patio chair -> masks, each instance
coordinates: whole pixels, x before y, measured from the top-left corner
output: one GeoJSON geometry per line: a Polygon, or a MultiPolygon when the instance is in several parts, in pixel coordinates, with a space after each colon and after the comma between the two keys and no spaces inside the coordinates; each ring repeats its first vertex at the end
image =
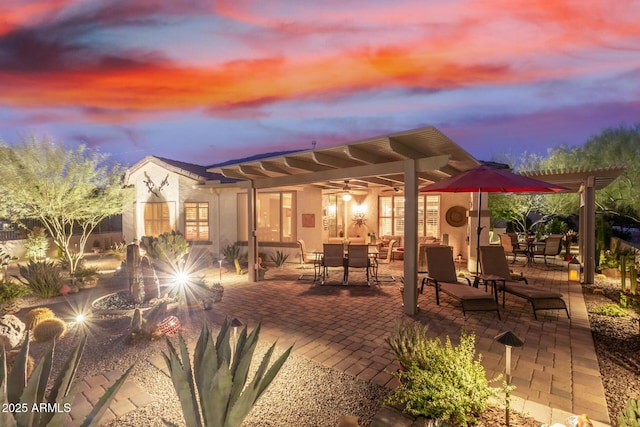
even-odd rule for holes
{"type": "Polygon", "coordinates": [[[471,282],[466,278],[467,285],[459,283],[455,268],[452,247],[446,246],[427,246],[426,251],[427,260],[428,276],[422,280],[421,291],[422,293],[425,284],[432,284],[435,288],[437,305],[439,305],[441,292],[446,294],[459,301],[462,306],[463,315],[466,316],[466,311],[496,311],[500,320],[499,305],[492,295],[480,289],[471,286],[471,282]]]}
{"type": "Polygon", "coordinates": [[[500,234],[501,244],[506,254],[513,254],[513,259],[512,263],[515,263],[517,255],[524,255],[529,261],[529,253],[527,248],[522,248],[519,243],[517,235],[513,233],[500,234]]]}
{"type": "Polygon", "coordinates": [[[552,234],[547,237],[544,242],[544,246],[541,246],[535,250],[532,254],[534,260],[536,256],[540,257],[540,256],[544,257],[544,262],[547,266],[547,256],[554,257],[560,254],[562,247],[562,243],[563,235],[554,235],[552,234]]]}
{"type": "Polygon", "coordinates": [[[492,281],[497,299],[497,292],[502,290],[503,304],[503,308],[505,305],[505,294],[508,293],[518,297],[523,298],[530,302],[532,306],[534,317],[537,320],[537,310],[565,310],[569,319],[569,313],[565,302],[562,298],[562,294],[539,287],[528,285],[525,279],[525,284],[517,283],[517,280],[524,280],[519,276],[514,276],[509,269],[507,260],[504,250],[501,246],[481,246],[480,251],[480,261],[482,269],[482,278],[486,281],[492,281]]]}
{"type": "Polygon", "coordinates": [[[370,286],[370,269],[371,265],[368,250],[368,245],[364,244],[348,245],[348,256],[347,265],[345,268],[344,281],[348,286],[349,272],[351,268],[357,268],[365,270],[367,286],[370,286]]]}
{"type": "Polygon", "coordinates": [[[384,254],[380,251],[379,257],[372,261],[374,263],[373,267],[375,271],[374,277],[375,277],[377,282],[395,282],[396,280],[394,276],[390,274],[384,275],[378,275],[378,269],[380,264],[389,265],[391,264],[391,256],[393,248],[396,242],[395,240],[390,240],[388,246],[384,248],[386,253],[386,257],[380,257],[384,254]]]}
{"type": "Polygon", "coordinates": [[[343,278],[342,283],[344,283],[346,278],[344,251],[344,247],[343,243],[337,244],[324,243],[323,246],[323,255],[321,264],[322,270],[322,280],[321,284],[324,285],[328,276],[328,272],[330,267],[339,267],[343,268],[343,278]]]}
{"type": "MultiPolygon", "coordinates": [[[[300,256],[302,267],[303,269],[310,263],[314,270],[313,277],[313,281],[317,280],[320,272],[321,262],[321,258],[314,255],[309,257],[304,240],[300,239],[297,241],[300,251],[300,256]]],[[[311,273],[302,273],[298,278],[298,280],[307,280],[311,278],[311,273]]]]}

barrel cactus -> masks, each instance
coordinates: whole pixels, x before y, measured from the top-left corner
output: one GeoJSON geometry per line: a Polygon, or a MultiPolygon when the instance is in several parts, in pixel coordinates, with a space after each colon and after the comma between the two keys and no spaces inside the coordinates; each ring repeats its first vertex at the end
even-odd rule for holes
{"type": "Polygon", "coordinates": [[[54,312],[50,309],[45,307],[38,307],[40,308],[35,308],[29,311],[25,317],[25,324],[28,329],[32,330],[40,323],[44,320],[54,318],[55,316],[54,312]]]}
{"type": "Polygon", "coordinates": [[[67,330],[66,323],[62,320],[58,318],[49,318],[51,319],[46,319],[41,322],[34,328],[33,332],[33,336],[36,342],[45,342],[50,341],[54,339],[58,339],[63,337],[67,330]]]}
{"type": "Polygon", "coordinates": [[[179,350],[175,348],[167,338],[168,354],[163,353],[173,384],[181,404],[184,418],[187,425],[197,427],[239,427],[256,402],[273,380],[290,354],[293,347],[289,347],[269,368],[269,362],[275,348],[275,343],[268,349],[250,383],[247,383],[250,366],[258,339],[260,328],[260,324],[248,335],[246,325],[235,341],[235,348],[232,353],[230,341],[231,328],[229,322],[225,319],[217,338],[213,338],[205,323],[196,345],[192,365],[185,341],[180,334],[179,339],[179,350]]]}
{"type": "Polygon", "coordinates": [[[621,427],[640,427],[640,395],[639,397],[630,399],[625,407],[618,416],[618,425],[621,427]]]}

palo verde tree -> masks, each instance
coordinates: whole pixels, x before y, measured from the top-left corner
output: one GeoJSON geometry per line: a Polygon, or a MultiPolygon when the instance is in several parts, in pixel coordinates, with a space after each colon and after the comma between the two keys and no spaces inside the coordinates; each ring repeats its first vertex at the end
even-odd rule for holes
{"type": "Polygon", "coordinates": [[[107,163],[108,156],[90,149],[83,145],[71,150],[45,136],[41,138],[31,135],[15,145],[0,144],[0,195],[3,201],[1,215],[20,225],[26,219],[37,219],[45,227],[69,265],[70,272],[74,273],[83,256],[86,243],[91,233],[104,218],[122,213],[126,203],[132,199],[133,193],[123,185],[124,170],[120,165],[107,163]],[[79,239],[77,247],[71,244],[72,235],[77,235],[79,239]]]}

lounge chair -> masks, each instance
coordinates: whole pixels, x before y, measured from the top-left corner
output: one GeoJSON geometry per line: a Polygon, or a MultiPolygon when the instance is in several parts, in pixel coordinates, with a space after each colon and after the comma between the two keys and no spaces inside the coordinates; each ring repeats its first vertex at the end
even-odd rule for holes
{"type": "Polygon", "coordinates": [[[500,320],[499,305],[492,295],[480,289],[471,286],[471,282],[467,279],[467,285],[459,283],[455,268],[452,247],[446,246],[427,246],[425,250],[427,259],[428,276],[422,280],[421,291],[422,293],[425,284],[431,284],[435,287],[436,297],[436,302],[439,306],[440,296],[441,292],[446,294],[460,302],[462,306],[463,316],[468,311],[496,311],[500,320]]]}
{"type": "Polygon", "coordinates": [[[482,271],[481,279],[493,282],[497,299],[497,291],[503,291],[502,297],[503,308],[505,305],[505,294],[508,293],[518,297],[523,298],[530,302],[532,306],[534,317],[537,320],[537,310],[565,310],[569,319],[569,313],[565,302],[562,298],[562,294],[539,287],[526,284],[518,283],[518,279],[522,276],[514,276],[509,269],[508,262],[504,250],[502,246],[481,246],[480,251],[480,260],[482,271]]]}

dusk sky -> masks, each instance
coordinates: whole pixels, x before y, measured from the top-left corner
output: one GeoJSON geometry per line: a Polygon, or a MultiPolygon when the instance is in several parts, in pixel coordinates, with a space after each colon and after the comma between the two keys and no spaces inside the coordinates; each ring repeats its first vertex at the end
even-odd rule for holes
{"type": "Polygon", "coordinates": [[[150,154],[205,165],[259,153],[296,148],[324,147],[433,124],[478,159],[488,160],[500,153],[540,152],[561,144],[578,145],[607,127],[640,122],[640,0],[490,0],[468,1],[446,0],[234,1],[174,0],[2,0],[0,4],[0,139],[13,144],[29,133],[47,134],[71,147],[81,143],[111,154],[111,158],[129,165],[150,154]]]}

